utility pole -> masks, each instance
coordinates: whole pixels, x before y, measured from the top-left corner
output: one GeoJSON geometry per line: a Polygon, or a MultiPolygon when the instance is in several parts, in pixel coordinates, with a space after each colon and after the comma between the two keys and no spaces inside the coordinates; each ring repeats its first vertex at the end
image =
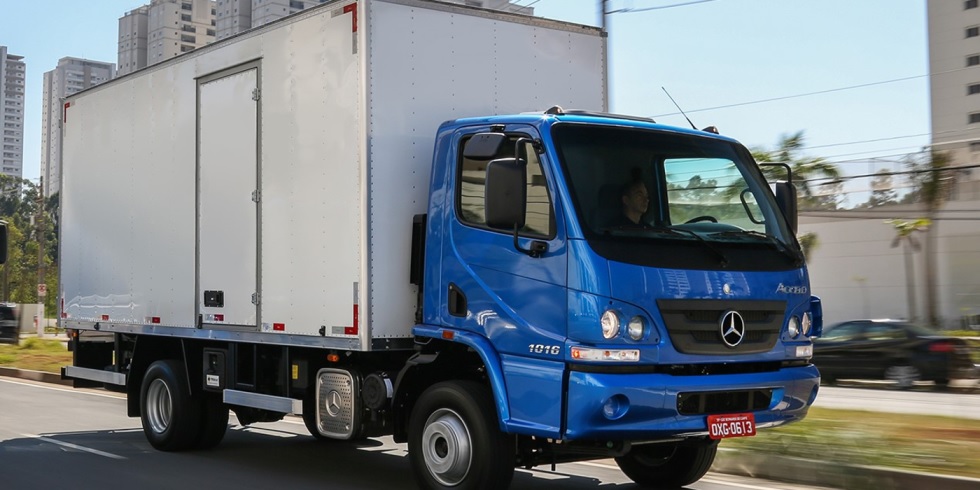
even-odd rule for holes
{"type": "Polygon", "coordinates": [[[39,180],[37,202],[36,221],[38,249],[38,275],[37,298],[38,305],[37,316],[37,333],[39,337],[44,335],[45,320],[44,307],[46,293],[45,274],[44,257],[45,259],[44,246],[44,210],[43,175],[39,180]]]}
{"type": "Polygon", "coordinates": [[[604,81],[605,87],[605,107],[603,109],[604,112],[609,112],[611,93],[610,82],[610,64],[609,55],[611,51],[610,46],[611,39],[607,30],[608,25],[607,20],[609,13],[607,6],[609,0],[599,0],[599,5],[600,25],[602,33],[606,40],[605,52],[604,55],[606,60],[605,65],[604,81]]]}

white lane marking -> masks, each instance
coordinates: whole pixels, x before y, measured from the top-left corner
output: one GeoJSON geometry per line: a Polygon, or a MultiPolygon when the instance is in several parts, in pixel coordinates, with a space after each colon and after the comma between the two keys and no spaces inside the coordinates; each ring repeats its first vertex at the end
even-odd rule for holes
{"type": "Polygon", "coordinates": [[[42,436],[30,434],[21,434],[22,436],[30,438],[36,438],[42,441],[74,449],[109,458],[122,460],[127,459],[125,457],[87,447],[65,442],[42,436]]]}
{"type": "Polygon", "coordinates": [[[55,387],[42,384],[37,384],[14,381],[0,377],[0,382],[44,389],[53,391],[57,391],[69,393],[79,393],[94,396],[116,399],[125,399],[125,395],[119,394],[111,394],[97,393],[80,389],[55,387]]]}

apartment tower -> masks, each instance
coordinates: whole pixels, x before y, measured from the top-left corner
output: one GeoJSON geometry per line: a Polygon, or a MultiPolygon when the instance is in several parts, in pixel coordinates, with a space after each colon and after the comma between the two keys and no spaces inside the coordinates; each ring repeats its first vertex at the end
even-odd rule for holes
{"type": "Polygon", "coordinates": [[[43,181],[45,197],[60,191],[61,143],[61,125],[64,115],[62,101],[64,97],[115,78],[116,64],[68,57],[59,60],[56,68],[43,74],[43,85],[40,172],[43,181]]]}
{"type": "Polygon", "coordinates": [[[152,0],[150,4],[135,9],[125,14],[119,21],[118,76],[161,62],[215,41],[216,9],[214,0],[152,0]]]}
{"type": "Polygon", "coordinates": [[[23,149],[26,65],[22,56],[10,54],[6,46],[0,46],[0,114],[3,120],[3,148],[0,160],[0,173],[22,179],[23,171],[23,149]]]}

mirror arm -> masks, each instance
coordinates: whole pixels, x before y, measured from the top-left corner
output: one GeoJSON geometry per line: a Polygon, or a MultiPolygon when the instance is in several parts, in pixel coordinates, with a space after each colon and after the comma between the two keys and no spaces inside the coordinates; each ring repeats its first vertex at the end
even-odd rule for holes
{"type": "Polygon", "coordinates": [[[525,249],[520,246],[518,239],[519,235],[518,232],[518,228],[515,223],[513,234],[513,240],[514,248],[519,251],[533,258],[540,258],[547,250],[547,242],[536,240],[532,240],[529,249],[525,249]]]}

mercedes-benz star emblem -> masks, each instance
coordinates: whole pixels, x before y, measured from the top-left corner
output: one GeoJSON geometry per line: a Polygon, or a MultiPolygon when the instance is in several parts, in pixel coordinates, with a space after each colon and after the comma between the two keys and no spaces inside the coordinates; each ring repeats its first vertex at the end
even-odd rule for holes
{"type": "Polygon", "coordinates": [[[745,324],[741,315],[735,311],[727,311],[722,316],[720,322],[720,330],[723,341],[728,346],[733,348],[739,345],[742,341],[745,335],[745,324]]]}
{"type": "Polygon", "coordinates": [[[341,395],[335,390],[331,390],[327,397],[326,402],[326,410],[328,414],[332,417],[336,417],[340,413],[342,400],[341,395]]]}

